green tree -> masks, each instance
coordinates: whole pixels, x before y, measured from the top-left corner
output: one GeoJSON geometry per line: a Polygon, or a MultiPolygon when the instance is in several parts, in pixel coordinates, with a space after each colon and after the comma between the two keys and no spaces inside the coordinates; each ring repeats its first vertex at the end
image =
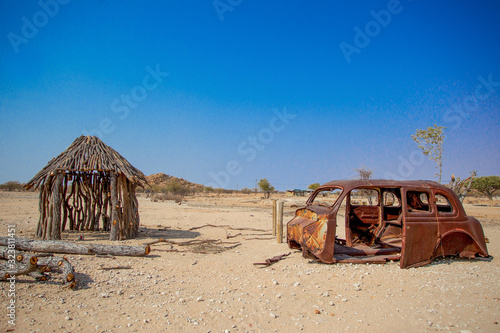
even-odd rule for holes
{"type": "Polygon", "coordinates": [[[473,180],[472,184],[472,188],[473,188],[487,196],[491,202],[492,205],[493,203],[493,196],[496,191],[500,189],[500,177],[498,176],[485,176],[483,177],[478,177],[473,180]]]}
{"type": "Polygon", "coordinates": [[[320,187],[320,183],[313,183],[309,185],[308,188],[309,189],[314,191],[315,190],[320,187]]]}
{"type": "Polygon", "coordinates": [[[417,129],[416,134],[412,135],[412,139],[416,142],[419,148],[422,149],[424,155],[427,156],[431,160],[435,161],[437,164],[436,168],[438,171],[437,175],[440,183],[441,183],[443,154],[444,130],[447,127],[439,126],[435,124],[433,127],[429,127],[425,130],[417,129]]]}
{"type": "Polygon", "coordinates": [[[265,198],[269,198],[271,192],[275,190],[275,188],[271,185],[267,179],[260,179],[259,183],[258,181],[258,186],[265,194],[265,198]]]}

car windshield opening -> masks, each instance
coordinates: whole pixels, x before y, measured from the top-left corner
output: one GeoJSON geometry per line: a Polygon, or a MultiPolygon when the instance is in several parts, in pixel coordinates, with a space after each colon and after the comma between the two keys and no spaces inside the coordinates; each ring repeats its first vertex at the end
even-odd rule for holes
{"type": "Polygon", "coordinates": [[[326,188],[319,191],[318,191],[310,203],[311,204],[315,204],[319,205],[328,206],[328,207],[333,206],[339,197],[343,189],[339,188],[326,188]]]}

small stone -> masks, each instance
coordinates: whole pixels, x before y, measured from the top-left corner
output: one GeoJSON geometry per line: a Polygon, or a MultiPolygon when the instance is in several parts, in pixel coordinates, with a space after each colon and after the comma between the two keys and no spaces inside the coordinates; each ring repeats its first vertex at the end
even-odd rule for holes
{"type": "Polygon", "coordinates": [[[278,316],[278,315],[274,313],[270,313],[270,317],[273,318],[277,318],[278,316]]]}

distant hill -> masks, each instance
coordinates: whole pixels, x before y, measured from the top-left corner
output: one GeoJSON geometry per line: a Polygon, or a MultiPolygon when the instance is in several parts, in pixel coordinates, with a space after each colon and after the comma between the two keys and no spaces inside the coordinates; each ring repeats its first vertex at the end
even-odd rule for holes
{"type": "Polygon", "coordinates": [[[175,181],[182,185],[182,186],[200,191],[203,190],[204,186],[203,185],[190,182],[182,178],[178,178],[173,176],[167,175],[163,173],[156,173],[158,174],[153,174],[146,177],[147,180],[150,185],[157,185],[161,187],[168,185],[169,182],[175,181]]]}

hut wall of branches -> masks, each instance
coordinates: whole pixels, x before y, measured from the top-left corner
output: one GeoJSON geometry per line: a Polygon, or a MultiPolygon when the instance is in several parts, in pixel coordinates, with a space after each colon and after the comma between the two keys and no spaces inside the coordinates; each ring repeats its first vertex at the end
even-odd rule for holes
{"type": "Polygon", "coordinates": [[[128,239],[137,237],[140,222],[138,201],[135,194],[137,186],[143,187],[147,182],[143,173],[134,167],[117,152],[105,144],[97,137],[81,136],[74,141],[66,150],[57,157],[51,160],[25,187],[39,189],[39,208],[40,214],[36,236],[42,239],[61,239],[61,232],[66,230],[85,231],[105,230],[110,232],[110,240],[117,240],[128,239]]]}

